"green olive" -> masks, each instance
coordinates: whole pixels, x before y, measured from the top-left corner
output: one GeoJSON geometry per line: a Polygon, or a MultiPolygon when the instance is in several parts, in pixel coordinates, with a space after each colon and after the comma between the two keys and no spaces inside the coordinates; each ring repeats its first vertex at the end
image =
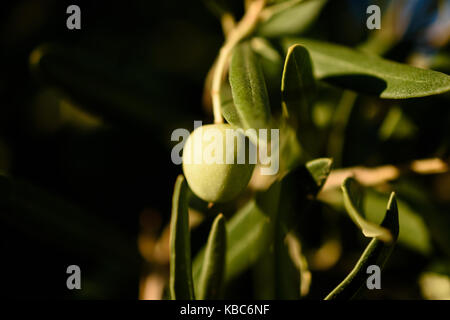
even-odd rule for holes
{"type": "Polygon", "coordinates": [[[213,124],[203,126],[198,128],[193,131],[187,140],[183,150],[183,171],[189,186],[194,193],[203,200],[210,202],[226,202],[231,200],[237,196],[245,189],[248,184],[255,166],[249,158],[249,140],[242,132],[236,131],[230,124],[213,124]],[[244,157],[245,161],[237,161],[238,157],[244,157]],[[236,136],[231,138],[231,132],[236,136]]]}

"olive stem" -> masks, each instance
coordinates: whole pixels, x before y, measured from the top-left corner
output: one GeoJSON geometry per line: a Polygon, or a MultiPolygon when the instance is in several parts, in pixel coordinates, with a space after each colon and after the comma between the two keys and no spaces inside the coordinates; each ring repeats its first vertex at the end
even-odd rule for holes
{"type": "Polygon", "coordinates": [[[221,102],[220,91],[223,77],[224,77],[228,60],[234,47],[243,39],[249,35],[254,29],[259,19],[259,15],[265,5],[266,0],[255,0],[250,3],[245,14],[238,24],[229,33],[224,44],[220,50],[217,62],[215,65],[212,83],[211,94],[213,106],[214,123],[223,123],[223,120],[221,112],[221,102]]]}

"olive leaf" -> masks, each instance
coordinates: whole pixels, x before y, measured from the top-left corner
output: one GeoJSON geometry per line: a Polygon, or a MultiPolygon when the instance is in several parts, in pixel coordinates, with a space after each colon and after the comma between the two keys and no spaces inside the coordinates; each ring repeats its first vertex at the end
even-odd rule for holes
{"type": "Polygon", "coordinates": [[[350,217],[357,226],[362,230],[363,234],[367,237],[376,237],[383,241],[388,242],[392,241],[392,234],[388,229],[368,220],[363,207],[363,201],[364,191],[362,186],[352,177],[347,177],[342,184],[342,186],[344,205],[350,217]]]}
{"type": "Polygon", "coordinates": [[[266,9],[266,13],[271,15],[267,20],[260,24],[256,32],[258,35],[270,38],[289,35],[298,35],[305,30],[315,21],[324,5],[326,4],[327,0],[314,0],[304,1],[292,0],[280,4],[269,7],[266,9]]]}
{"type": "MultiPolygon", "coordinates": [[[[396,200],[399,211],[400,230],[398,238],[398,243],[425,256],[430,254],[432,250],[432,242],[429,227],[430,221],[425,222],[422,216],[419,212],[431,213],[430,208],[424,208],[422,212],[419,206],[412,206],[405,201],[403,192],[401,197],[396,197],[396,200]]],[[[372,188],[366,188],[365,203],[364,207],[367,214],[372,220],[381,221],[382,217],[379,216],[380,212],[384,207],[386,195],[377,191],[372,188]]]]}
{"type": "Polygon", "coordinates": [[[170,224],[170,291],[172,299],[190,300],[194,300],[194,293],[192,275],[189,222],[188,209],[188,202],[187,195],[189,189],[184,177],[179,175],[176,181],[173,195],[172,206],[172,214],[170,224]]]}
{"type": "Polygon", "coordinates": [[[312,110],[315,98],[316,88],[315,80],[313,74],[313,70],[309,54],[305,47],[298,45],[293,45],[288,50],[283,71],[281,88],[283,113],[289,122],[294,128],[298,128],[298,132],[300,143],[308,149],[308,151],[313,151],[317,149],[317,143],[315,138],[316,132],[312,116],[312,110]]]}
{"type": "Polygon", "coordinates": [[[276,210],[278,212],[273,217],[271,234],[272,238],[271,243],[270,250],[265,250],[253,269],[259,280],[265,279],[261,284],[256,283],[259,294],[258,298],[263,299],[299,299],[301,295],[301,286],[302,276],[289,253],[289,249],[286,241],[288,233],[292,231],[292,227],[298,223],[299,216],[308,212],[311,207],[311,201],[304,198],[310,198],[315,196],[322,187],[331,169],[332,160],[324,158],[322,159],[316,159],[296,168],[288,173],[281,181],[281,187],[279,199],[276,210]],[[291,190],[297,190],[293,194],[291,190]]]}
{"type": "MultiPolygon", "coordinates": [[[[413,206],[405,197],[405,192],[402,192],[402,197],[396,197],[397,205],[399,209],[399,215],[400,231],[398,239],[398,244],[423,255],[428,256],[432,251],[433,247],[431,238],[433,234],[430,232],[432,219],[428,219],[435,214],[440,214],[435,211],[437,209],[426,205],[422,206],[415,202],[413,206]],[[423,215],[426,214],[427,219],[425,220],[423,215]]],[[[382,222],[387,195],[367,186],[364,190],[364,199],[363,212],[370,221],[375,222],[382,222]]],[[[343,210],[343,199],[340,192],[336,192],[335,196],[320,199],[339,210],[343,210]]],[[[443,225],[441,235],[447,236],[446,228],[443,225]]],[[[434,238],[439,232],[433,232],[434,238]]],[[[396,183],[396,189],[399,189],[399,185],[396,183]]]]}
{"type": "Polygon", "coordinates": [[[221,295],[225,270],[226,246],[226,233],[225,220],[222,214],[219,214],[214,221],[212,225],[208,240],[206,245],[206,249],[202,266],[202,270],[196,291],[199,293],[197,295],[199,300],[210,299],[218,299],[221,295]]]}
{"type": "MultiPolygon", "coordinates": [[[[235,114],[239,120],[239,124],[245,129],[252,128],[257,129],[264,128],[268,128],[270,123],[270,111],[269,100],[263,73],[260,63],[257,56],[252,50],[249,42],[244,42],[237,46],[233,52],[230,66],[229,77],[235,109],[235,114]]],[[[231,124],[236,125],[236,122],[231,124]]]]}
{"type": "MultiPolygon", "coordinates": [[[[266,191],[259,194],[240,209],[235,214],[227,223],[227,239],[226,269],[225,283],[234,278],[255,262],[269,245],[271,240],[273,218],[278,201],[280,187],[279,183],[275,183],[266,191]]],[[[196,284],[199,281],[205,254],[205,249],[202,249],[194,260],[193,267],[193,275],[196,284]]]]}
{"type": "Polygon", "coordinates": [[[392,243],[386,243],[376,238],[373,238],[368,245],[353,269],[349,274],[324,300],[347,300],[355,297],[366,282],[367,276],[367,266],[376,265],[382,269],[390,256],[397,240],[399,232],[399,225],[397,204],[394,191],[392,192],[388,202],[385,216],[381,225],[385,228],[389,230],[392,235],[392,243]]]}
{"type": "Polygon", "coordinates": [[[284,111],[288,118],[294,116],[295,116],[304,123],[301,124],[306,125],[312,122],[311,108],[314,102],[316,87],[310,57],[306,48],[300,45],[293,45],[288,49],[283,72],[281,89],[283,102],[284,111]]]}
{"type": "Polygon", "coordinates": [[[364,93],[373,94],[386,99],[402,99],[429,96],[446,92],[450,90],[450,77],[440,72],[418,68],[387,60],[374,55],[364,53],[344,46],[304,38],[286,39],[283,47],[288,48],[294,44],[301,44],[307,48],[313,61],[315,77],[343,87],[364,93]]]}

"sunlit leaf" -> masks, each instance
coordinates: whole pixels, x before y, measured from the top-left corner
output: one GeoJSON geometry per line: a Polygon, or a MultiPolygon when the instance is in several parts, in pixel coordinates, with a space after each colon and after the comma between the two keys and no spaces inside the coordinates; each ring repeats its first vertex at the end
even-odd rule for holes
{"type": "Polygon", "coordinates": [[[263,72],[258,58],[252,50],[248,42],[244,42],[236,47],[233,52],[230,68],[229,77],[236,113],[244,129],[251,128],[259,129],[260,128],[268,128],[270,123],[270,111],[269,100],[263,72]]]}
{"type": "MultiPolygon", "coordinates": [[[[397,203],[399,210],[399,217],[400,231],[398,239],[398,243],[404,246],[422,254],[427,255],[431,252],[432,248],[430,233],[421,214],[413,207],[403,200],[398,194],[397,199],[397,203]]],[[[369,187],[366,191],[364,210],[371,219],[375,221],[379,221],[383,218],[379,214],[380,210],[382,210],[384,206],[386,195],[378,192],[370,188],[369,187]]]]}
{"type": "Polygon", "coordinates": [[[286,49],[293,44],[301,44],[307,48],[312,58],[315,77],[346,88],[365,93],[374,94],[387,99],[402,99],[428,96],[443,93],[450,90],[450,77],[440,72],[418,68],[387,60],[374,55],[367,54],[344,46],[303,38],[287,39],[284,44],[286,49]]]}
{"type": "Polygon", "coordinates": [[[392,193],[388,202],[386,213],[381,225],[385,228],[389,230],[392,235],[392,243],[386,243],[376,238],[373,238],[368,245],[353,269],[349,274],[324,300],[347,300],[355,297],[363,286],[366,284],[367,276],[367,268],[372,265],[376,265],[382,269],[387,261],[393,249],[397,239],[399,231],[398,212],[396,201],[394,192],[392,193]]]}
{"type": "Polygon", "coordinates": [[[172,208],[172,213],[170,225],[170,291],[172,299],[190,300],[194,299],[194,291],[192,278],[189,223],[187,194],[188,192],[188,187],[184,177],[181,174],[176,181],[173,195],[172,208]]]}
{"type": "MultiPolygon", "coordinates": [[[[267,248],[271,240],[273,218],[276,213],[280,188],[279,183],[275,183],[265,192],[257,196],[257,198],[251,200],[243,207],[228,221],[226,226],[227,234],[226,277],[226,282],[234,278],[254,263],[267,248]]],[[[200,278],[201,271],[205,253],[203,249],[194,260],[193,271],[195,281],[200,278]]]]}
{"type": "MultiPolygon", "coordinates": [[[[429,230],[428,224],[433,222],[434,213],[435,209],[428,207],[420,207],[416,204],[412,205],[406,201],[404,192],[401,189],[401,195],[396,195],[396,200],[399,210],[399,217],[400,231],[398,239],[398,244],[424,255],[429,255],[432,250],[431,232],[429,230]],[[427,217],[428,221],[425,223],[424,217],[427,217]]],[[[382,221],[387,195],[379,192],[370,187],[364,188],[364,201],[362,211],[370,222],[377,224],[382,221]]],[[[332,192],[330,196],[322,199],[339,210],[344,209],[342,192],[332,192]]],[[[436,225],[440,227],[433,232],[434,236],[443,242],[443,248],[447,248],[445,243],[450,243],[444,239],[449,238],[445,228],[446,224],[442,224],[437,221],[436,225]]]]}
{"type": "Polygon", "coordinates": [[[225,262],[226,254],[226,231],[224,218],[222,214],[219,214],[213,222],[208,240],[206,245],[206,249],[202,266],[202,270],[198,285],[196,285],[197,289],[197,296],[199,300],[210,299],[218,299],[222,292],[226,261],[225,262]]]}
{"type": "Polygon", "coordinates": [[[342,186],[344,205],[350,217],[358,227],[362,230],[363,234],[367,237],[376,237],[383,241],[388,242],[392,241],[392,235],[389,230],[373,222],[368,220],[363,207],[363,193],[364,191],[361,185],[352,177],[348,177],[348,178],[344,180],[342,186]]]}

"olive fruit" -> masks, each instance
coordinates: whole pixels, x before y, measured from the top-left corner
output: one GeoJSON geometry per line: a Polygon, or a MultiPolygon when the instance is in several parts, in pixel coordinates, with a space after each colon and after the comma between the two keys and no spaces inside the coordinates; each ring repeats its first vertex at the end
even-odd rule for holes
{"type": "Polygon", "coordinates": [[[239,131],[228,124],[212,124],[199,127],[194,130],[189,137],[186,142],[183,149],[183,171],[189,186],[194,193],[200,198],[209,202],[226,202],[231,200],[237,196],[245,189],[248,184],[255,166],[249,158],[249,146],[250,142],[243,132],[239,131]]]}

